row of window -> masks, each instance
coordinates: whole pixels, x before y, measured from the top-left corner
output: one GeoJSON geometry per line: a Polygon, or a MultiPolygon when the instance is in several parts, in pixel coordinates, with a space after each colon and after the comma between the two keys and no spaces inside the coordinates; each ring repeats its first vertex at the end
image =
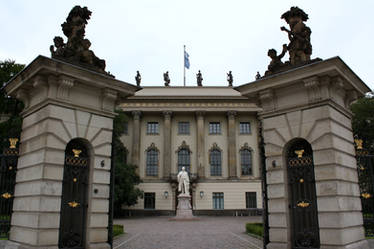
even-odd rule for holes
{"type": "MultiPolygon", "coordinates": [[[[222,154],[221,150],[217,148],[213,148],[209,153],[210,173],[211,176],[222,176],[222,154]]],[[[158,176],[158,151],[154,148],[152,148],[147,151],[146,156],[146,176],[158,176]]],[[[249,148],[245,148],[240,150],[241,175],[252,175],[252,152],[249,148]]],[[[178,172],[181,171],[182,167],[185,167],[186,171],[190,173],[190,151],[187,149],[180,149],[178,152],[178,172]]]]}
{"type": "MultiPolygon", "coordinates": [[[[147,131],[146,129],[147,134],[154,135],[159,134],[159,123],[157,122],[147,122],[147,131]]],[[[178,134],[185,135],[191,134],[190,133],[190,123],[188,122],[178,122],[178,134]]],[[[209,134],[221,134],[221,123],[219,122],[209,122],[209,134]]],[[[239,125],[239,130],[240,134],[251,134],[251,129],[250,122],[240,122],[239,125]]],[[[124,134],[128,134],[128,123],[124,123],[124,134]]]]}
{"type": "MultiPolygon", "coordinates": [[[[213,209],[219,210],[220,209],[224,209],[224,193],[222,192],[213,192],[212,195],[212,201],[213,209]]],[[[257,201],[256,192],[246,192],[245,194],[246,208],[257,208],[257,201]]],[[[155,197],[155,193],[144,193],[144,209],[155,209],[155,203],[156,199],[155,197]]]]}

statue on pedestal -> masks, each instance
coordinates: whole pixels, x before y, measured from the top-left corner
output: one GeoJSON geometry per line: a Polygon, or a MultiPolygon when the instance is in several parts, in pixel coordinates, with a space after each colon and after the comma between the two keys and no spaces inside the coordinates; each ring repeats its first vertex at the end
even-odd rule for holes
{"type": "Polygon", "coordinates": [[[181,194],[185,195],[189,195],[190,194],[190,190],[189,187],[190,183],[188,173],[189,172],[185,171],[185,167],[182,167],[182,170],[178,173],[177,177],[178,181],[178,190],[181,194]]]}

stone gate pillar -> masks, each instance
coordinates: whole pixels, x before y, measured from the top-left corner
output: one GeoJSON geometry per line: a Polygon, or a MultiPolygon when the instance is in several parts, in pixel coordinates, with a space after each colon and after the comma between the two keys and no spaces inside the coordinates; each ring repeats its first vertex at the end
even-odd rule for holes
{"type": "Polygon", "coordinates": [[[115,104],[121,99],[131,95],[139,88],[110,77],[56,60],[39,56],[5,87],[8,94],[21,100],[25,105],[20,143],[20,153],[15,190],[15,195],[11,225],[10,240],[20,248],[58,248],[61,206],[68,203],[61,203],[61,197],[65,152],[66,146],[72,139],[79,138],[88,145],[90,160],[88,182],[87,215],[84,234],[86,248],[109,248],[108,239],[108,218],[112,131],[115,104]]]}
{"type": "MultiPolygon", "coordinates": [[[[294,69],[280,74],[271,76],[237,88],[244,95],[258,99],[263,111],[258,114],[262,123],[265,146],[269,216],[269,230],[270,242],[267,248],[293,248],[295,239],[292,231],[291,210],[293,205],[290,201],[291,191],[287,171],[286,153],[289,142],[298,138],[305,140],[311,145],[314,163],[315,185],[317,200],[316,207],[305,200],[299,200],[298,208],[317,208],[318,216],[320,247],[325,249],[340,248],[368,248],[364,235],[363,222],[354,148],[351,121],[350,103],[370,90],[338,56],[330,59],[294,69]]],[[[303,238],[302,231],[295,231],[301,236],[297,239],[303,238]]],[[[309,238],[306,232],[305,241],[309,238]]]]}

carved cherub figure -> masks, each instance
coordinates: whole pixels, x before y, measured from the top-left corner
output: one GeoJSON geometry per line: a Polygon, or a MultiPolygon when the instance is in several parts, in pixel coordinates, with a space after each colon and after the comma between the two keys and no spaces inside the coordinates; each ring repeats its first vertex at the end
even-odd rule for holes
{"type": "Polygon", "coordinates": [[[268,66],[268,71],[264,74],[267,75],[270,73],[273,73],[282,67],[284,64],[281,60],[284,56],[287,51],[287,45],[285,44],[283,44],[283,49],[281,54],[279,55],[277,55],[277,51],[274,49],[269,49],[268,51],[268,55],[271,59],[271,61],[269,65],[268,66]]]}
{"type": "Polygon", "coordinates": [[[310,41],[311,29],[303,23],[308,20],[308,15],[302,10],[297,7],[291,7],[291,9],[282,15],[281,18],[285,19],[290,26],[290,30],[284,27],[281,27],[281,30],[287,32],[290,42],[288,45],[288,49],[290,54],[290,64],[293,65],[304,62],[309,61],[312,53],[312,46],[310,41]]]}
{"type": "Polygon", "coordinates": [[[53,41],[54,41],[54,46],[52,45],[51,44],[50,49],[52,56],[63,56],[66,43],[65,45],[63,38],[59,36],[56,36],[53,41]],[[55,49],[56,46],[56,51],[55,49]]]}
{"type": "Polygon", "coordinates": [[[167,72],[163,74],[164,79],[164,83],[166,87],[168,87],[170,83],[170,80],[168,70],[167,72]]]}

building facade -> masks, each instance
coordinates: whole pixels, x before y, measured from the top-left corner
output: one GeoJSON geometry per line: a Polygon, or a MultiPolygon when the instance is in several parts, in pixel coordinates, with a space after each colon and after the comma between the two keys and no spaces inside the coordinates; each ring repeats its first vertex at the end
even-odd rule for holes
{"type": "Polygon", "coordinates": [[[259,110],[258,106],[248,98],[243,96],[231,87],[145,87],[119,106],[128,114],[129,119],[126,125],[125,133],[121,139],[128,152],[127,163],[137,165],[139,174],[142,180],[139,188],[144,191],[144,195],[135,206],[124,207],[129,215],[144,214],[174,214],[177,204],[177,185],[176,176],[183,166],[189,172],[191,185],[192,207],[195,214],[219,214],[242,215],[254,214],[257,210],[262,208],[262,199],[260,169],[260,161],[258,141],[258,121],[256,114],[259,110]]]}

